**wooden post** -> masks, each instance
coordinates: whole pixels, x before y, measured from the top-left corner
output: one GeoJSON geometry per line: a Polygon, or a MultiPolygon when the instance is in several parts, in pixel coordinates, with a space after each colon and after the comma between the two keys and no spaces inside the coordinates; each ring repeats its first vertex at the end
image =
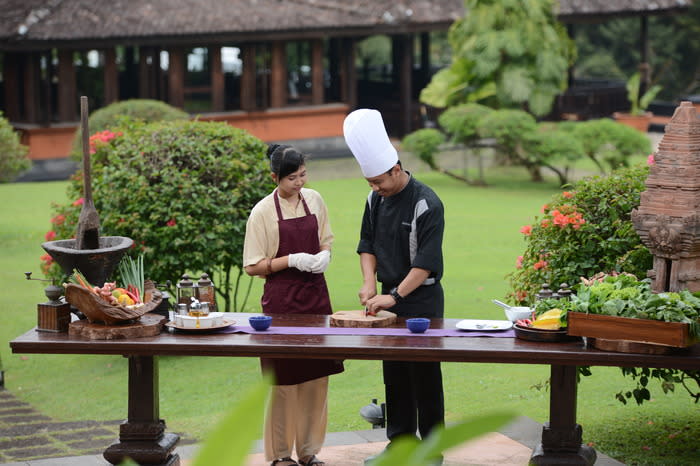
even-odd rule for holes
{"type": "Polygon", "coordinates": [[[24,98],[25,120],[29,123],[37,123],[39,116],[40,90],[40,53],[36,52],[30,52],[25,55],[24,66],[24,79],[25,87],[24,98]]]}
{"type": "Polygon", "coordinates": [[[397,55],[399,60],[399,74],[394,76],[399,80],[400,92],[401,136],[405,135],[411,132],[413,119],[412,98],[413,43],[412,35],[402,35],[395,43],[398,47],[397,55]]]}
{"type": "Polygon", "coordinates": [[[416,84],[422,88],[428,84],[431,76],[431,67],[430,44],[431,44],[430,35],[428,32],[420,33],[420,66],[421,82],[416,84]]]}
{"type": "Polygon", "coordinates": [[[76,121],[77,105],[76,74],[73,59],[73,50],[60,49],[58,52],[58,107],[59,121],[76,121]]]}
{"type": "Polygon", "coordinates": [[[245,111],[253,111],[256,107],[256,48],[255,44],[243,44],[241,48],[242,70],[240,92],[241,109],[245,111]]]}
{"type": "Polygon", "coordinates": [[[104,77],[104,102],[105,106],[110,104],[119,100],[119,88],[118,71],[116,61],[116,52],[114,48],[103,49],[104,65],[103,73],[104,77]]]}
{"type": "Polygon", "coordinates": [[[342,40],[341,57],[341,101],[347,103],[351,109],[355,108],[357,104],[357,77],[355,65],[355,60],[356,44],[354,38],[350,38],[342,40]]]}
{"type": "Polygon", "coordinates": [[[648,18],[645,14],[640,17],[640,62],[639,66],[640,76],[640,84],[639,95],[642,96],[648,90],[651,80],[650,66],[648,61],[650,46],[648,30],[648,18]]]}
{"type": "Polygon", "coordinates": [[[323,65],[323,39],[315,39],[311,41],[312,53],[311,62],[312,84],[312,105],[321,105],[324,101],[324,85],[323,74],[324,70],[323,65]]]}
{"type": "Polygon", "coordinates": [[[221,112],[224,110],[225,98],[225,93],[224,76],[221,57],[221,46],[210,46],[208,49],[209,53],[211,82],[211,96],[212,102],[211,109],[216,112],[221,112]]]}
{"type": "Polygon", "coordinates": [[[288,84],[286,60],[286,43],[283,41],[273,41],[271,49],[271,71],[270,94],[270,107],[277,108],[285,106],[287,102],[287,98],[288,94],[287,89],[288,84]]]}
{"type": "Polygon", "coordinates": [[[184,108],[184,80],[185,74],[184,53],[184,49],[180,47],[169,48],[168,90],[168,102],[172,105],[179,108],[184,108]]]}

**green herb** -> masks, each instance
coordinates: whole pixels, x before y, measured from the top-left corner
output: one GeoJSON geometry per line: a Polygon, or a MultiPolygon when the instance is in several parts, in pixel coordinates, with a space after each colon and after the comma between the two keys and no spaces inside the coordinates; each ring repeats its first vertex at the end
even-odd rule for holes
{"type": "Polygon", "coordinates": [[[139,255],[135,261],[129,256],[125,256],[120,262],[118,267],[123,283],[125,287],[130,284],[135,286],[139,292],[139,296],[143,299],[144,293],[144,278],[143,255],[139,255]]]}
{"type": "Polygon", "coordinates": [[[648,319],[669,322],[689,323],[690,327],[690,335],[696,338],[700,337],[700,298],[685,290],[678,292],[670,292],[654,293],[651,289],[651,283],[650,279],[639,280],[630,275],[620,275],[616,276],[605,276],[601,280],[579,285],[577,293],[571,297],[576,311],[589,313],[631,318],[648,319]]]}

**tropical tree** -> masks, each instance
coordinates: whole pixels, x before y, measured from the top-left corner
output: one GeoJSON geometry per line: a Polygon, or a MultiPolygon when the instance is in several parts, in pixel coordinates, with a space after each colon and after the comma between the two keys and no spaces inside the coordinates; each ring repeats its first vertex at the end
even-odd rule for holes
{"type": "Polygon", "coordinates": [[[449,41],[453,51],[453,63],[435,75],[430,83],[421,93],[420,98],[422,102],[435,107],[442,108],[466,102],[477,102],[496,108],[525,108],[536,116],[545,115],[551,110],[554,98],[566,88],[567,71],[575,56],[575,45],[569,38],[564,27],[557,21],[554,0],[465,0],[466,16],[454,22],[449,31],[449,41]]]}

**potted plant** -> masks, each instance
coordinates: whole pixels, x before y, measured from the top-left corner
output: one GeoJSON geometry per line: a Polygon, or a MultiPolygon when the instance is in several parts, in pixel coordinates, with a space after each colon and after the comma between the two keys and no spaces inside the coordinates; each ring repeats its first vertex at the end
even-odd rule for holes
{"type": "Polygon", "coordinates": [[[615,112],[613,116],[615,120],[639,130],[643,132],[647,132],[653,113],[646,111],[647,107],[661,90],[661,86],[657,85],[651,86],[643,95],[639,96],[641,76],[639,72],[635,72],[626,83],[627,95],[630,104],[630,108],[629,112],[615,112]]]}

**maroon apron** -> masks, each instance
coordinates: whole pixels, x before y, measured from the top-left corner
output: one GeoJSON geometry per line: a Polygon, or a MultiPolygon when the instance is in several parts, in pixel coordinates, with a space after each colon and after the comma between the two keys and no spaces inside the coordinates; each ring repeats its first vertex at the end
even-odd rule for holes
{"type": "MultiPolygon", "coordinates": [[[[263,311],[267,314],[291,313],[296,314],[317,314],[328,315],[332,313],[329,295],[324,275],[304,272],[292,267],[267,275],[261,302],[263,311]]],[[[278,221],[279,235],[279,245],[276,257],[281,257],[296,253],[317,254],[320,250],[317,218],[310,211],[304,199],[301,199],[306,216],[290,219],[284,219],[280,206],[277,190],[274,191],[274,198],[278,221]]],[[[276,385],[293,385],[344,371],[342,361],[328,360],[260,358],[263,371],[273,371],[276,385]]]]}

